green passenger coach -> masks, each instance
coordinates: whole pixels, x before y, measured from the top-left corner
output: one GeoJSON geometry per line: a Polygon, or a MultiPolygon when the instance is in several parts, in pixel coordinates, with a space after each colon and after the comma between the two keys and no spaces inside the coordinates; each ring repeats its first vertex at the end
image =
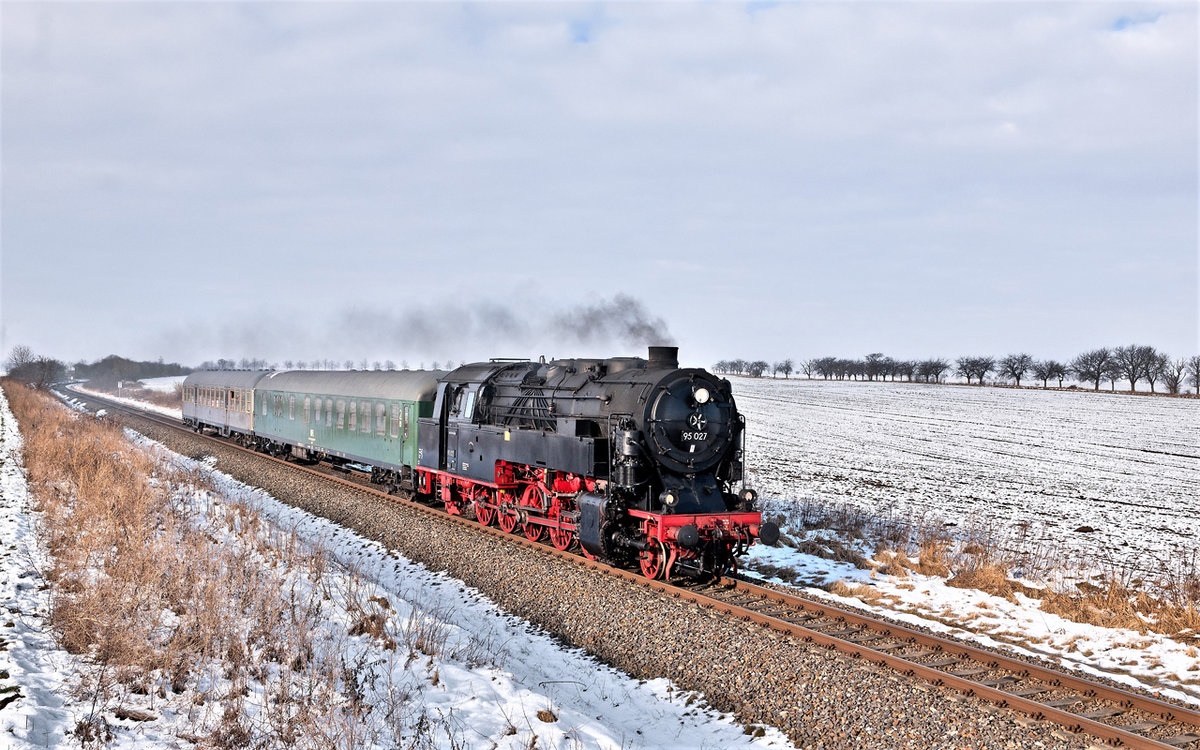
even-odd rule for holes
{"type": "Polygon", "coordinates": [[[408,485],[411,480],[411,468],[417,465],[418,418],[432,416],[439,371],[372,371],[320,372],[288,371],[269,374],[260,380],[255,389],[255,432],[257,436],[290,447],[294,456],[312,459],[326,457],[337,462],[359,462],[372,465],[374,479],[392,484],[408,485]]]}

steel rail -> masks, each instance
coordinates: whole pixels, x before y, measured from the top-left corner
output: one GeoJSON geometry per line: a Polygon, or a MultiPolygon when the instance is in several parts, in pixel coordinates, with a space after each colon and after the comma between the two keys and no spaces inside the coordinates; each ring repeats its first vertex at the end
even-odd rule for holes
{"type": "MultiPolygon", "coordinates": [[[[143,419],[333,482],[366,494],[392,501],[442,520],[460,524],[479,533],[568,561],[580,566],[746,621],[912,676],[1024,713],[1035,719],[1053,722],[1074,732],[1090,735],[1119,747],[1150,750],[1184,747],[1200,740],[1200,736],[1182,734],[1159,740],[989,685],[776,616],[757,611],[695,589],[656,580],[538,542],[460,516],[347,479],[237,445],[224,438],[195,431],[166,416],[79,391],[71,391],[143,419]]],[[[1200,727],[1200,712],[1013,658],[872,617],[764,587],[739,579],[723,579],[724,589],[877,632],[882,636],[929,647],[996,669],[1045,682],[1055,689],[1068,689],[1080,692],[1081,699],[1110,701],[1128,710],[1140,710],[1170,722],[1200,727]]]]}

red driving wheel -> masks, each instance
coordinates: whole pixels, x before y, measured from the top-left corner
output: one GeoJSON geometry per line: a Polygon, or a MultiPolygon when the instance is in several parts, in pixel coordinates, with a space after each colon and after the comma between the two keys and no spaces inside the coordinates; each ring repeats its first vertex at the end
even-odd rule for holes
{"type": "Polygon", "coordinates": [[[473,488],[471,495],[476,518],[481,525],[487,526],[493,524],[496,518],[496,510],[488,505],[491,501],[491,493],[489,489],[485,487],[478,486],[473,488]]]}
{"type": "Polygon", "coordinates": [[[498,516],[497,520],[499,528],[506,533],[513,533],[519,524],[518,517],[516,509],[508,499],[508,493],[503,491],[497,494],[497,500],[499,504],[498,516]]]}
{"type": "MultiPolygon", "coordinates": [[[[568,549],[574,541],[574,535],[572,531],[551,527],[547,527],[547,531],[551,542],[555,548],[564,551],[568,549]]],[[[547,514],[549,519],[556,522],[560,520],[562,508],[556,499],[547,514]]]]}
{"type": "Polygon", "coordinates": [[[666,566],[667,553],[665,548],[659,540],[650,540],[650,548],[639,552],[639,563],[644,576],[650,579],[656,579],[662,577],[666,566]]]}
{"type": "MultiPolygon", "coordinates": [[[[530,517],[544,513],[546,509],[546,492],[541,485],[536,483],[528,486],[521,499],[521,506],[537,513],[529,513],[530,517]]],[[[546,526],[533,522],[526,522],[524,526],[524,534],[531,541],[539,541],[545,536],[546,526]]]]}

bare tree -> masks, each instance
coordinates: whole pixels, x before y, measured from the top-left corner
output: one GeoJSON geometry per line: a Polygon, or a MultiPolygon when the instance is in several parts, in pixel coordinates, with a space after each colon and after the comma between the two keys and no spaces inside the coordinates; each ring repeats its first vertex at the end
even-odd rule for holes
{"type": "Polygon", "coordinates": [[[761,360],[757,360],[749,364],[748,369],[748,373],[753,377],[761,377],[765,371],[769,368],[769,364],[765,361],[761,360]]]}
{"type": "Polygon", "coordinates": [[[1033,364],[1033,358],[1028,353],[1017,353],[1008,355],[1003,358],[999,361],[999,374],[1004,377],[1012,378],[1019,389],[1021,379],[1030,369],[1033,364]]]}
{"type": "Polygon", "coordinates": [[[1107,371],[1111,364],[1112,354],[1108,348],[1099,348],[1078,355],[1070,364],[1070,370],[1076,374],[1082,381],[1094,383],[1094,390],[1098,391],[1101,380],[1105,378],[1107,371]]]}
{"type": "Polygon", "coordinates": [[[774,368],[774,372],[777,374],[782,372],[786,380],[794,370],[794,363],[792,359],[788,358],[775,363],[774,368]]]}
{"type": "Polygon", "coordinates": [[[817,366],[818,360],[814,359],[803,360],[801,364],[801,372],[810,380],[817,371],[817,366]]]}
{"type": "Polygon", "coordinates": [[[389,371],[392,371],[396,369],[395,361],[390,360],[385,360],[384,364],[384,368],[389,371]]]}
{"type": "Polygon", "coordinates": [[[12,348],[4,363],[5,370],[11,375],[15,371],[35,361],[36,357],[30,347],[26,345],[17,345],[12,348]]]}
{"type": "Polygon", "coordinates": [[[1048,388],[1048,380],[1053,377],[1051,369],[1052,361],[1047,360],[1043,361],[1039,360],[1032,363],[1030,370],[1034,377],[1043,382],[1043,389],[1048,388]]]}
{"type": "Polygon", "coordinates": [[[877,352],[867,355],[863,363],[863,369],[864,373],[869,380],[873,380],[878,376],[882,374],[884,370],[885,355],[881,353],[877,352]]]}
{"type": "Polygon", "coordinates": [[[1170,364],[1170,358],[1166,354],[1152,350],[1152,353],[1148,356],[1144,373],[1150,385],[1151,394],[1155,392],[1155,384],[1159,381],[1163,379],[1166,371],[1170,364]]]}
{"type": "Polygon", "coordinates": [[[1195,388],[1196,395],[1200,396],[1200,355],[1191,356],[1187,361],[1187,369],[1189,377],[1189,381],[1195,388]]]}
{"type": "Polygon", "coordinates": [[[995,369],[995,359],[987,356],[981,356],[977,357],[962,357],[957,360],[957,365],[956,372],[966,378],[969,385],[973,376],[978,380],[978,385],[982,385],[984,378],[987,374],[995,369]]]}
{"type": "Polygon", "coordinates": [[[1130,391],[1136,391],[1136,383],[1147,376],[1151,358],[1156,354],[1152,347],[1134,344],[1129,346],[1119,347],[1113,352],[1113,363],[1117,369],[1119,376],[1130,381],[1130,391]]]}
{"type": "Polygon", "coordinates": [[[955,372],[960,376],[965,377],[968,385],[970,384],[974,373],[974,367],[972,363],[972,358],[964,356],[957,359],[955,372]]]}
{"type": "Polygon", "coordinates": [[[950,364],[946,360],[937,358],[923,360],[915,365],[915,369],[917,376],[925,382],[932,382],[936,383],[940,382],[941,376],[950,368],[950,364]]]}
{"type": "Polygon", "coordinates": [[[1120,364],[1113,358],[1108,361],[1105,365],[1103,376],[1110,381],[1110,391],[1115,392],[1115,384],[1122,376],[1123,372],[1120,364]]]}
{"type": "Polygon", "coordinates": [[[1068,366],[1055,360],[1048,360],[1047,364],[1049,371],[1049,377],[1057,379],[1059,388],[1062,388],[1063,379],[1068,375],[1068,366]]]}
{"type": "Polygon", "coordinates": [[[66,378],[67,366],[59,360],[44,356],[35,355],[30,347],[23,345],[19,345],[13,348],[5,362],[7,376],[26,383],[38,389],[44,389],[66,378]]]}
{"type": "Polygon", "coordinates": [[[1183,359],[1167,360],[1160,377],[1170,394],[1178,394],[1185,380],[1184,376],[1187,369],[1187,360],[1183,359]]]}

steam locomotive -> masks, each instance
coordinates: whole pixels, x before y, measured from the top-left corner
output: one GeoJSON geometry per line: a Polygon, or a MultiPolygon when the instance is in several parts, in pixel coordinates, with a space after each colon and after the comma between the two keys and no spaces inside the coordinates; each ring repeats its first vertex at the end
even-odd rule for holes
{"type": "Polygon", "coordinates": [[[473,514],[480,523],[568,549],[577,543],[585,556],[625,567],[636,563],[648,578],[721,576],[736,568],[736,560],[755,540],[774,545],[779,528],[761,519],[754,491],[744,487],[742,460],[744,421],[738,412],[728,382],[700,369],[679,369],[675,347],[650,347],[648,358],[568,359],[543,362],[500,360],[470,364],[451,371],[234,373],[204,371],[184,381],[184,420],[198,429],[213,429],[272,454],[369,466],[373,481],[442,504],[451,515],[473,514]]]}

